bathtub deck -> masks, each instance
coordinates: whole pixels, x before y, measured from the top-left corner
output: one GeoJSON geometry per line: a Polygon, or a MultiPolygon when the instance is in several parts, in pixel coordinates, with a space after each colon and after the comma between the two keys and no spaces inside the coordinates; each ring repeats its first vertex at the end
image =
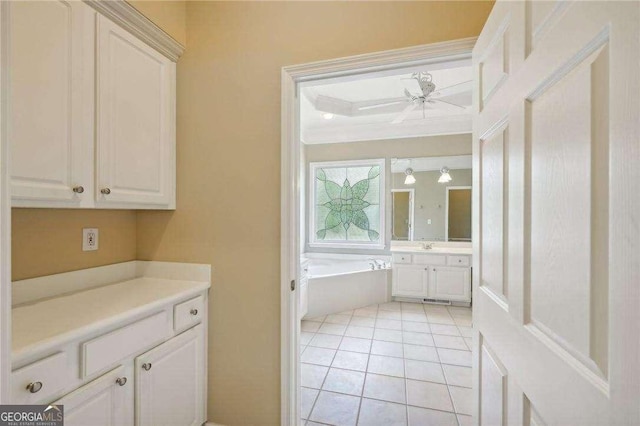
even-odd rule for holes
{"type": "Polygon", "coordinates": [[[392,302],[302,321],[301,350],[302,412],[303,424],[370,424],[384,420],[384,424],[422,425],[426,424],[461,425],[471,424],[472,395],[471,382],[471,308],[449,307],[411,303],[392,302]]]}

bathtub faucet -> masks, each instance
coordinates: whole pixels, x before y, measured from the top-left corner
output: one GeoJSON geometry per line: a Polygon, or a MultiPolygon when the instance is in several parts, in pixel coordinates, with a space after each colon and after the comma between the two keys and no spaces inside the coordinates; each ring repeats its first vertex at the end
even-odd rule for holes
{"type": "Polygon", "coordinates": [[[372,270],[378,269],[382,269],[385,266],[383,262],[377,259],[371,258],[368,259],[372,270]]]}

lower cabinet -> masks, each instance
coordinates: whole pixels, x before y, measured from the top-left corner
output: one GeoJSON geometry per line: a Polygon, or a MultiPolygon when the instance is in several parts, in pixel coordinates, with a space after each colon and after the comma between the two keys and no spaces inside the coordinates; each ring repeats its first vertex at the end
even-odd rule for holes
{"type": "Polygon", "coordinates": [[[437,255],[432,254],[426,255],[393,254],[394,261],[392,267],[392,295],[398,297],[445,300],[459,302],[471,302],[471,275],[470,260],[469,256],[437,255]]]}
{"type": "Polygon", "coordinates": [[[423,298],[427,297],[429,282],[429,268],[424,266],[406,265],[394,265],[392,270],[393,280],[393,295],[395,296],[418,297],[423,298]]]}
{"type": "Polygon", "coordinates": [[[131,377],[131,369],[120,366],[74,391],[52,404],[55,405],[64,405],[64,422],[66,426],[124,426],[133,424],[133,381],[131,377]]]}
{"type": "Polygon", "coordinates": [[[161,426],[192,426],[205,424],[205,384],[206,376],[204,327],[200,324],[187,330],[132,360],[130,358],[120,366],[75,390],[52,404],[64,406],[64,418],[66,426],[161,426]]]}
{"type": "Polygon", "coordinates": [[[135,409],[137,426],[177,426],[200,425],[205,422],[204,414],[205,392],[204,382],[205,378],[204,342],[203,325],[198,325],[136,358],[135,363],[136,397],[135,409]]]}
{"type": "Polygon", "coordinates": [[[441,299],[455,301],[470,301],[470,268],[454,267],[442,267],[432,267],[429,292],[430,297],[436,299],[441,299]]]}

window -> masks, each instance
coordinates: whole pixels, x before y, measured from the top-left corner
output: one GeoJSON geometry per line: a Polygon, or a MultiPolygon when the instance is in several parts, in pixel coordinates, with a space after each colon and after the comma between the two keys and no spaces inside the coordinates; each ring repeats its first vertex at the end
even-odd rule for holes
{"type": "Polygon", "coordinates": [[[377,248],[384,248],[384,229],[385,159],[377,160],[365,160],[322,163],[310,163],[311,194],[310,199],[310,246],[377,248]]]}

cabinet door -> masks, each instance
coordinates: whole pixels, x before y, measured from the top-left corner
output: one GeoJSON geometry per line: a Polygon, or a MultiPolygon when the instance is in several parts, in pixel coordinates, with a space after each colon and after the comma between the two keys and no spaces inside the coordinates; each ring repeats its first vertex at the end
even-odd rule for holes
{"type": "Polygon", "coordinates": [[[204,354],[204,330],[202,324],[188,330],[137,358],[135,362],[136,374],[136,425],[141,426],[177,426],[200,425],[205,422],[204,413],[205,395],[204,388],[205,373],[204,354]]]}
{"type": "Polygon", "coordinates": [[[133,424],[133,382],[131,378],[131,368],[119,367],[65,396],[52,404],[64,406],[64,426],[120,426],[133,424]]]}
{"type": "Polygon", "coordinates": [[[104,17],[98,15],[97,44],[97,171],[96,202],[98,206],[110,207],[145,206],[149,208],[174,208],[175,196],[175,64],[167,58],[104,17]]]}
{"type": "Polygon", "coordinates": [[[84,3],[53,0],[44,2],[10,2],[10,57],[9,136],[11,155],[11,189],[14,206],[35,207],[79,207],[92,202],[93,172],[93,77],[95,12],[84,3]]]}
{"type": "Polygon", "coordinates": [[[431,267],[430,289],[429,294],[430,298],[450,300],[453,301],[470,301],[470,269],[457,267],[431,267]]]}
{"type": "Polygon", "coordinates": [[[429,279],[428,268],[423,266],[403,265],[393,265],[393,296],[419,297],[423,298],[427,297],[429,279]]]}

